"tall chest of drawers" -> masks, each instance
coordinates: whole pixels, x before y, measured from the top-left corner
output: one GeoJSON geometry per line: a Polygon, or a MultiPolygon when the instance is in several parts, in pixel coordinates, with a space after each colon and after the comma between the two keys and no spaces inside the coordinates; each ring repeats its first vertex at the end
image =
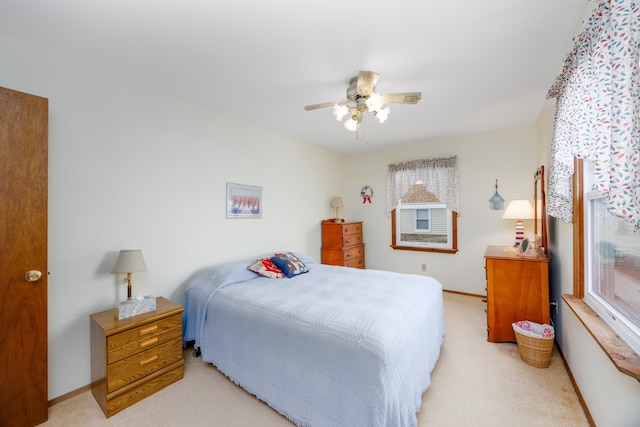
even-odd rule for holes
{"type": "Polygon", "coordinates": [[[347,222],[337,223],[332,220],[326,220],[322,222],[322,235],[321,262],[325,264],[352,267],[365,269],[365,255],[362,230],[362,222],[347,222]]]}
{"type": "Polygon", "coordinates": [[[90,315],[92,393],[106,416],[109,417],[139,401],[183,377],[184,363],[182,352],[182,307],[162,297],[157,297],[156,302],[157,310],[128,318],[119,320],[115,308],[90,315]]]}

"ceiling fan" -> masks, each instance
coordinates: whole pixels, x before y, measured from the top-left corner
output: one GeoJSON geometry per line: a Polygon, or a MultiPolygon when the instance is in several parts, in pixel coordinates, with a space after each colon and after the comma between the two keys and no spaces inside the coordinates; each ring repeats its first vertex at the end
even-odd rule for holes
{"type": "Polygon", "coordinates": [[[370,111],[382,123],[387,119],[390,109],[383,105],[392,103],[411,104],[415,104],[419,102],[422,96],[421,92],[396,93],[392,94],[380,94],[375,92],[375,85],[380,75],[377,73],[369,71],[359,71],[358,75],[352,78],[346,91],[347,99],[343,100],[310,105],[305,106],[304,110],[308,111],[333,106],[336,119],[340,122],[347,114],[349,117],[344,123],[345,128],[356,132],[365,112],[370,111]]]}

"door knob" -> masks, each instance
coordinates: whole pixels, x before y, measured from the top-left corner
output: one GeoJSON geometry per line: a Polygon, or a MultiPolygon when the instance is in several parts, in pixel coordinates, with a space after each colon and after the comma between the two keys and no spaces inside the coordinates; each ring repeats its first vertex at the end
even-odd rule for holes
{"type": "Polygon", "coordinates": [[[39,280],[42,276],[42,272],[37,270],[30,270],[32,271],[28,271],[25,275],[25,279],[29,282],[34,282],[39,280]]]}

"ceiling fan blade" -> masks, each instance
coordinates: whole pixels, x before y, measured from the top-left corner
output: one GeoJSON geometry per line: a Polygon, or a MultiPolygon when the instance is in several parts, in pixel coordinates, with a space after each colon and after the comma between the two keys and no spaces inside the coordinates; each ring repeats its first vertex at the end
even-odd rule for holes
{"type": "Polygon", "coordinates": [[[376,73],[369,71],[359,71],[357,79],[357,94],[361,96],[369,96],[373,90],[378,79],[380,75],[376,73]]]}
{"type": "Polygon", "coordinates": [[[411,92],[407,93],[382,94],[383,103],[388,104],[392,103],[413,104],[417,104],[421,100],[422,94],[421,92],[411,92]]]}
{"type": "Polygon", "coordinates": [[[309,111],[334,106],[335,104],[342,105],[346,104],[350,101],[346,100],[341,100],[339,101],[327,102],[323,103],[308,105],[304,107],[304,111],[309,111]]]}

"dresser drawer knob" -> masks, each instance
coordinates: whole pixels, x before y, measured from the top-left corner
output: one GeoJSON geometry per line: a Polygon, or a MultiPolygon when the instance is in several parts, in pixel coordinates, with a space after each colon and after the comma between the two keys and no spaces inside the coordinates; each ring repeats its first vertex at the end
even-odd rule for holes
{"type": "Polygon", "coordinates": [[[139,331],[139,335],[145,335],[154,331],[158,329],[158,325],[152,325],[152,326],[142,329],[139,331]]]}
{"type": "Polygon", "coordinates": [[[155,344],[159,341],[159,338],[157,336],[150,339],[140,342],[140,348],[142,348],[155,344]]]}
{"type": "Polygon", "coordinates": [[[157,360],[159,356],[158,355],[154,355],[140,361],[139,363],[140,367],[141,367],[149,363],[153,362],[157,360]]]}

